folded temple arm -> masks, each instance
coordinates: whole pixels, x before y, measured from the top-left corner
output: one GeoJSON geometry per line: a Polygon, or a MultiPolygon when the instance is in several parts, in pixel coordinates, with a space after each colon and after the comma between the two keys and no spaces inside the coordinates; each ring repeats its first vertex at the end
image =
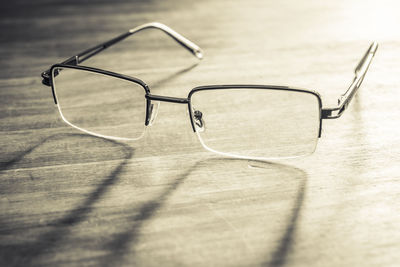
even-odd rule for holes
{"type": "Polygon", "coordinates": [[[366,73],[378,47],[377,42],[373,42],[360,61],[354,71],[355,72],[355,76],[350,86],[343,95],[340,96],[338,100],[338,106],[334,108],[322,108],[322,119],[332,119],[339,118],[347,107],[348,105],[359,88],[364,78],[366,73]]]}
{"type": "MultiPolygon", "coordinates": [[[[105,42],[88,49],[76,55],[69,58],[60,64],[73,65],[77,65],[88,59],[93,56],[107,48],[123,40],[129,36],[140,31],[151,28],[159,29],[167,34],[198,58],[201,59],[203,56],[201,48],[192,42],[173,30],[167,26],[163,24],[156,22],[151,22],[134,28],[125,33],[105,42]]],[[[50,85],[50,68],[42,73],[43,84],[50,85]]]]}

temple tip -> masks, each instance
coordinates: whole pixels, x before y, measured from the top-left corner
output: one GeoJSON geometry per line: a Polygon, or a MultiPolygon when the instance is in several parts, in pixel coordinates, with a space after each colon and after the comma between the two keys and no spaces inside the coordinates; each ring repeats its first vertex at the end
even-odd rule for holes
{"type": "Polygon", "coordinates": [[[193,49],[193,53],[198,59],[202,60],[200,59],[203,59],[204,53],[203,55],[203,51],[199,48],[194,50],[193,49]]]}

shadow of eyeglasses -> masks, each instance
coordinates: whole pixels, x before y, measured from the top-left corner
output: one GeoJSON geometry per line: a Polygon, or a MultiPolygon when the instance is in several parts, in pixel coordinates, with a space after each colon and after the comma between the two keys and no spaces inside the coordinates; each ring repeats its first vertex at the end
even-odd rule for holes
{"type": "MultiPolygon", "coordinates": [[[[119,142],[85,134],[75,134],[66,133],[48,136],[42,139],[38,142],[22,151],[13,154],[10,159],[0,162],[0,175],[8,171],[15,171],[26,168],[31,168],[49,166],[66,165],[87,163],[113,159],[123,161],[117,164],[95,189],[83,200],[59,219],[53,221],[49,223],[54,229],[46,232],[38,236],[35,241],[22,244],[1,244],[1,262],[8,264],[12,263],[21,264],[28,264],[35,263],[50,248],[57,247],[72,228],[82,222],[89,216],[94,204],[101,200],[101,199],[111,186],[117,182],[122,170],[133,155],[134,150],[129,146],[119,142]],[[40,156],[30,159],[26,159],[40,149],[46,150],[46,153],[39,152],[40,156]],[[82,150],[88,153],[81,153],[82,150]]],[[[198,64],[193,64],[156,82],[159,86],[194,68],[198,64]]],[[[12,229],[11,225],[3,222],[0,225],[2,230],[10,234],[17,234],[25,229],[16,228],[12,229]]],[[[1,191],[6,191],[8,188],[2,187],[1,191]]],[[[8,205],[8,201],[5,201],[2,205],[8,205]]]]}
{"type": "MultiPolygon", "coordinates": [[[[0,250],[0,263],[5,263],[0,265],[21,265],[32,264],[46,253],[50,248],[54,250],[68,235],[72,228],[87,219],[95,204],[101,200],[112,185],[116,184],[122,171],[129,160],[133,155],[133,149],[127,145],[114,141],[82,134],[61,134],[49,136],[43,139],[38,143],[32,146],[1,165],[0,170],[0,174],[7,175],[7,171],[12,171],[17,167],[22,167],[18,170],[23,170],[25,164],[21,164],[27,156],[38,153],[39,163],[43,160],[42,153],[39,151],[42,147],[46,152],[50,152],[44,146],[49,145],[61,146],[56,153],[53,152],[52,156],[63,155],[63,157],[46,164],[55,168],[59,165],[66,165],[82,164],[90,162],[103,162],[100,160],[122,160],[112,167],[110,172],[96,184],[95,188],[81,201],[74,207],[67,211],[60,218],[49,221],[46,226],[51,229],[37,236],[34,241],[14,244],[6,244],[1,241],[0,250]],[[92,149],[100,149],[108,151],[106,159],[102,153],[93,154],[92,149]],[[75,153],[69,153],[68,146],[76,144],[77,146],[75,153]],[[83,157],[77,153],[78,150],[83,150],[88,152],[83,157]],[[114,159],[112,151],[117,152],[114,159]]],[[[7,210],[14,210],[14,216],[10,216],[8,224],[6,218],[1,220],[0,225],[1,233],[9,235],[16,236],[30,229],[36,229],[40,234],[40,228],[44,225],[36,225],[26,226],[33,223],[28,220],[28,222],[17,223],[13,222],[13,218],[21,216],[21,210],[12,209],[12,202],[8,202],[2,204],[7,210]]],[[[36,185],[43,184],[43,178],[32,179],[28,183],[34,190],[36,185]]],[[[46,192],[42,197],[42,209],[45,209],[52,204],[45,203],[50,199],[46,199],[46,192]]],[[[20,184],[14,182],[12,188],[15,192],[20,184]]],[[[55,188],[60,187],[55,180],[54,185],[55,188]]],[[[2,187],[1,191],[11,189],[6,187],[2,187]]],[[[12,175],[6,179],[13,179],[12,175]]],[[[31,167],[27,172],[32,172],[31,167]]],[[[27,186],[26,182],[21,186],[27,186]]],[[[35,209],[35,213],[41,212],[35,209]]],[[[34,198],[30,203],[35,202],[34,198]]],[[[4,196],[8,192],[4,192],[4,196]]]]}
{"type": "MultiPolygon", "coordinates": [[[[264,174],[261,179],[267,179],[273,181],[280,179],[293,179],[298,181],[297,188],[289,214],[286,217],[284,230],[276,244],[276,247],[269,251],[267,256],[263,253],[256,255],[262,258],[254,259],[263,265],[272,266],[283,266],[286,262],[290,250],[291,250],[299,216],[301,212],[306,186],[307,178],[307,174],[303,171],[297,168],[278,163],[256,161],[258,162],[239,159],[221,158],[210,158],[212,159],[201,160],[196,162],[179,175],[156,197],[139,207],[135,207],[131,210],[133,215],[128,218],[131,223],[122,231],[112,237],[112,241],[104,245],[104,250],[109,251],[108,256],[101,259],[108,264],[131,264],[146,265],[146,261],[142,262],[135,249],[141,240],[141,231],[144,226],[152,222],[156,213],[164,208],[167,201],[171,201],[174,196],[178,195],[184,184],[188,183],[190,176],[196,173],[205,171],[209,174],[217,169],[223,172],[231,168],[246,168],[256,166],[256,170],[264,174]]],[[[170,254],[171,263],[173,263],[174,256],[170,254]]],[[[251,180],[252,176],[245,179],[251,180]]],[[[185,255],[190,256],[196,257],[196,255],[185,255]]],[[[225,185],[229,184],[228,180],[225,185]]]]}

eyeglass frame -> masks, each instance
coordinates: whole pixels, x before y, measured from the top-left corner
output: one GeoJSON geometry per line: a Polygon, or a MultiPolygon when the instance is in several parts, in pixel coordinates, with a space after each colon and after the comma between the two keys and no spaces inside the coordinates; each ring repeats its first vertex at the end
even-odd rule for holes
{"type": "MultiPolygon", "coordinates": [[[[119,73],[93,67],[78,65],[79,64],[109,47],[140,31],[151,28],[160,30],[168,35],[199,59],[203,59],[203,52],[201,48],[167,26],[157,22],[151,22],[132,29],[118,36],[100,44],[83,51],[76,55],[69,58],[61,63],[55,64],[41,74],[43,84],[51,87],[54,103],[58,105],[57,97],[54,86],[54,78],[59,74],[54,72],[58,68],[66,68],[75,69],[92,72],[117,78],[132,82],[138,84],[144,88],[145,93],[146,105],[145,126],[151,125],[152,108],[153,108],[152,100],[156,101],[183,104],[187,104],[190,116],[190,121],[194,132],[197,133],[195,125],[195,115],[191,103],[191,97],[195,92],[207,90],[244,89],[282,90],[308,93],[317,97],[319,108],[319,127],[318,138],[321,137],[323,119],[335,119],[341,117],[361,85],[378,47],[378,42],[372,42],[354,70],[355,75],[352,82],[348,88],[338,99],[338,103],[336,107],[328,108],[323,108],[321,96],[318,92],[312,90],[296,88],[287,86],[269,85],[241,84],[199,86],[192,89],[186,98],[175,97],[151,94],[149,86],[145,82],[140,79],[119,73]]],[[[263,159],[265,158],[241,156],[216,151],[205,146],[200,137],[200,141],[207,150],[220,154],[239,158],[258,159],[263,159]]],[[[93,135],[112,139],[125,140],[136,140],[131,138],[113,137],[105,136],[87,131],[72,124],[66,122],[73,127],[93,135]]]]}

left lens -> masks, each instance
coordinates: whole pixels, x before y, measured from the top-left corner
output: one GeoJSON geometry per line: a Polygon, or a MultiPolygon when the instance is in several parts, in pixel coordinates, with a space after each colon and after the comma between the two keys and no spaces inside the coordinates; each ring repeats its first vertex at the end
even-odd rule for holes
{"type": "Polygon", "coordinates": [[[145,129],[146,106],[145,101],[145,90],[140,84],[100,73],[80,69],[64,67],[66,68],[53,68],[53,86],[56,96],[60,113],[63,119],[72,126],[90,134],[109,138],[120,139],[130,139],[134,140],[142,137],[145,129]]]}
{"type": "Polygon", "coordinates": [[[320,101],[318,96],[310,92],[297,90],[266,88],[217,88],[195,90],[190,97],[191,105],[191,116],[196,128],[196,132],[205,148],[214,152],[228,156],[265,159],[292,157],[310,154],[315,150],[319,134],[320,122],[320,101]]]}

